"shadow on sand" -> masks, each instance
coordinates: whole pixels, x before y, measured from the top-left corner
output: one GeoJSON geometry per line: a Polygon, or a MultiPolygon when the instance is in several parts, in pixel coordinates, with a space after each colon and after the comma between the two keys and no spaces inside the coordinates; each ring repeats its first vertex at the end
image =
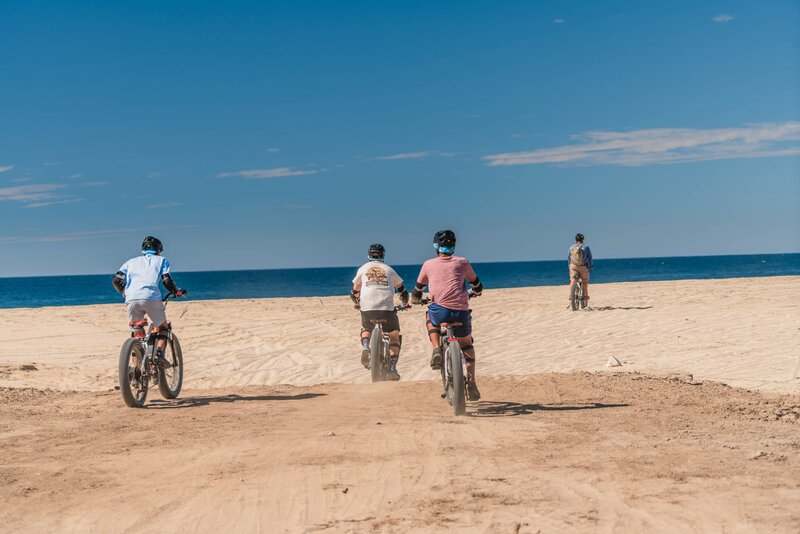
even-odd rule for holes
{"type": "Polygon", "coordinates": [[[467,412],[469,416],[478,417],[498,417],[528,415],[536,412],[549,411],[568,411],[587,410],[628,407],[630,404],[613,404],[591,403],[568,405],[558,405],[524,404],[513,402],[485,401],[475,402],[467,405],[472,409],[467,412]]]}
{"type": "Polygon", "coordinates": [[[625,310],[643,310],[652,309],[654,306],[632,307],[624,307],[604,306],[599,307],[590,307],[585,311],[602,311],[625,310]]]}
{"type": "Polygon", "coordinates": [[[327,395],[323,393],[303,393],[294,395],[267,395],[245,396],[234,394],[219,396],[198,396],[182,398],[174,401],[155,399],[146,405],[148,409],[172,409],[198,407],[218,403],[229,403],[251,401],[273,401],[304,400],[327,395]]]}

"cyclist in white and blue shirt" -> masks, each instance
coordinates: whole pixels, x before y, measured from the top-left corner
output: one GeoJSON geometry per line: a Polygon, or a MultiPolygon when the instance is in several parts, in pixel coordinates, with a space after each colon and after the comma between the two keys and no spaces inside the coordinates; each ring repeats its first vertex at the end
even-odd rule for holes
{"type": "MultiPolygon", "coordinates": [[[[157,328],[165,332],[170,328],[161,298],[161,284],[171,293],[179,297],[186,292],[178,288],[170,275],[170,265],[168,260],[160,255],[163,250],[163,244],[155,237],[147,236],[142,243],[142,255],[130,259],[121,266],[112,281],[116,290],[124,296],[130,325],[141,324],[146,315],[157,328]]],[[[157,336],[156,363],[166,363],[163,353],[167,340],[166,336],[157,336]]]]}

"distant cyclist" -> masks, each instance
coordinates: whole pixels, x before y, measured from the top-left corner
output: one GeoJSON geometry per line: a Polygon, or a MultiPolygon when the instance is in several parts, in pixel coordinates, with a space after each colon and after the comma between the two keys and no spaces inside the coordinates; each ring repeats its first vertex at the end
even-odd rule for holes
{"type": "Polygon", "coordinates": [[[440,340],[440,324],[457,322],[463,325],[454,328],[454,333],[464,353],[468,377],[467,392],[469,400],[479,400],[480,394],[476,383],[475,366],[475,351],[471,334],[471,314],[468,303],[469,297],[465,281],[470,283],[473,293],[477,296],[482,293],[483,286],[469,262],[466,258],[454,256],[456,240],[454,232],[450,230],[441,230],[434,235],[433,245],[437,252],[437,257],[427,260],[423,265],[412,293],[412,303],[420,304],[424,287],[428,286],[432,302],[426,314],[428,333],[433,349],[430,365],[433,370],[441,369],[443,356],[440,340]]]}
{"type": "Polygon", "coordinates": [[[401,302],[404,307],[408,306],[409,294],[403,285],[403,281],[393,268],[385,264],[385,247],[380,244],[372,244],[368,250],[368,262],[359,268],[352,282],[351,300],[360,307],[362,326],[360,337],[362,346],[361,363],[365,368],[370,369],[370,337],[376,321],[384,322],[384,330],[388,333],[389,339],[390,366],[389,373],[390,379],[399,380],[400,376],[396,367],[399,357],[402,341],[399,321],[393,300],[395,292],[399,293],[401,302]]]}
{"type": "Polygon", "coordinates": [[[593,268],[593,262],[591,250],[588,245],[584,244],[584,235],[579,233],[575,237],[575,243],[570,247],[568,255],[568,260],[570,280],[570,296],[575,282],[575,275],[579,274],[581,278],[583,290],[583,299],[589,301],[588,286],[590,275],[589,269],[593,268]]]}
{"type": "MultiPolygon", "coordinates": [[[[147,315],[160,332],[166,332],[170,326],[167,320],[165,310],[161,300],[160,283],[169,292],[179,297],[186,292],[178,288],[170,275],[170,265],[168,260],[160,255],[163,251],[163,246],[160,240],[148,235],[142,242],[142,255],[132,258],[123,264],[112,280],[114,287],[125,299],[129,322],[141,321],[147,315]]],[[[168,338],[165,334],[157,333],[157,338],[155,363],[167,366],[168,362],[164,357],[164,349],[168,338]]]]}

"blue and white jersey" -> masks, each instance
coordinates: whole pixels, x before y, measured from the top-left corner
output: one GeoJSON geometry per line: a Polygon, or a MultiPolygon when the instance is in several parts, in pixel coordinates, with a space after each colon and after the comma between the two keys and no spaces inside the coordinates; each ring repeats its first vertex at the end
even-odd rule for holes
{"type": "Polygon", "coordinates": [[[166,258],[153,254],[145,254],[129,260],[120,267],[119,271],[126,276],[125,298],[127,302],[134,300],[161,300],[161,277],[170,272],[170,265],[166,258]]]}

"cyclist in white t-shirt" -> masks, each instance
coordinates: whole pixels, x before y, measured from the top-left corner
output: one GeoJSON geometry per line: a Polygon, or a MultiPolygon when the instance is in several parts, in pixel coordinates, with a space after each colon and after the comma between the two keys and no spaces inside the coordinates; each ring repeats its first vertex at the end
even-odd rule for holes
{"type": "Polygon", "coordinates": [[[132,258],[123,264],[112,280],[114,287],[125,299],[130,325],[147,323],[144,319],[146,314],[158,330],[155,363],[165,365],[169,363],[164,357],[164,350],[167,340],[166,332],[170,328],[161,299],[161,284],[168,291],[178,297],[184,296],[185,291],[177,287],[170,274],[170,265],[168,260],[160,255],[163,251],[163,246],[160,240],[149,235],[142,242],[142,255],[132,258]]]}
{"type": "Polygon", "coordinates": [[[351,300],[361,309],[362,328],[360,336],[362,349],[361,362],[368,370],[370,366],[370,356],[369,341],[376,321],[381,321],[389,337],[390,366],[389,377],[394,380],[400,380],[396,367],[402,343],[399,321],[393,299],[395,292],[399,293],[403,307],[408,307],[409,293],[404,287],[402,278],[389,266],[384,263],[386,249],[380,244],[372,244],[368,251],[368,262],[359,268],[352,282],[351,300]]]}

